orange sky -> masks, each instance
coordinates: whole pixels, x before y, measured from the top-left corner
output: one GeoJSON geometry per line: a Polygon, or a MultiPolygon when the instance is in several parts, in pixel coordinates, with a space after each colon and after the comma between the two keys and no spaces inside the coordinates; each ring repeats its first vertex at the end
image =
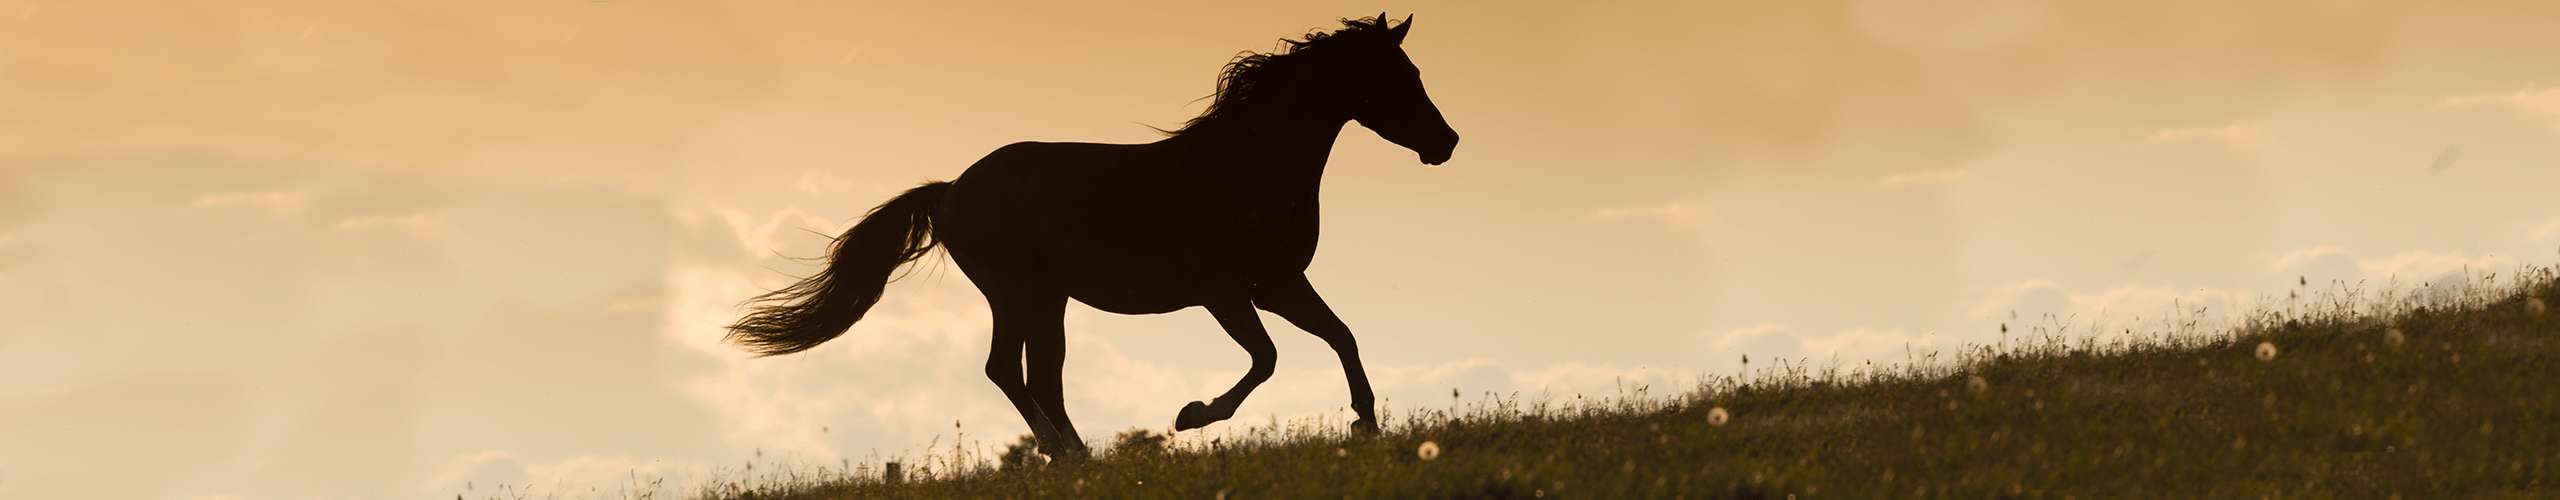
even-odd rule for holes
{"type": "MultiPolygon", "coordinates": [[[[2051,313],[2111,324],[2153,322],[2175,302],[2226,313],[2306,279],[2438,280],[2446,274],[2553,262],[2560,217],[2543,186],[2560,185],[2560,66],[2543,64],[2560,4],[2537,2],[1902,1],[1628,2],[1562,8],[1534,2],[1300,2],[1283,5],[605,1],[515,2],[0,2],[0,498],[367,498],[454,494],[463,483],[613,484],[635,470],[683,479],[763,453],[820,463],[898,457],[962,433],[990,445],[1022,432],[1020,420],[981,374],[987,312],[964,276],[946,265],[895,286],[879,310],[847,336],[805,355],[752,361],[716,342],[737,301],[815,269],[802,261],[863,210],[916,181],[949,178],[992,147],[1017,140],[1142,141],[1198,112],[1220,62],[1346,16],[1416,13],[1408,50],[1463,143],[1449,166],[1430,168],[1357,126],[1345,131],[1325,183],[1326,240],[1310,275],[1356,332],[1388,409],[1445,404],[1448,391],[1607,394],[1625,382],[1668,388],[1737,368],[1740,354],[1855,363],[1997,339],[1999,322],[2051,313]]],[[[1244,370],[1245,358],[1202,312],[1128,318],[1071,310],[1068,403],[1092,439],[1129,427],[1163,428],[1182,403],[1216,394],[1244,370]]],[[[1340,372],[1322,343],[1273,320],[1280,370],[1235,420],[1343,415],[1340,372]]]]}

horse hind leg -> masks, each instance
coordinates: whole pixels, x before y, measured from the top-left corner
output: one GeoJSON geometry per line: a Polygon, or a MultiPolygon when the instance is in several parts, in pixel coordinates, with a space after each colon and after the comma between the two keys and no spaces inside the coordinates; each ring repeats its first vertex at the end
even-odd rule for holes
{"type": "Polygon", "coordinates": [[[1065,459],[1081,459],[1090,457],[1089,450],[1074,427],[1064,405],[1062,381],[1065,352],[1063,329],[1063,298],[1059,306],[1048,309],[1044,322],[1035,323],[1039,328],[1027,329],[1027,364],[1030,370],[1028,382],[1031,392],[1057,434],[1056,446],[1045,446],[1050,442],[1044,441],[1044,452],[1053,457],[1065,459]]]}
{"type": "Polygon", "coordinates": [[[1057,458],[1079,458],[1086,454],[1084,445],[1064,418],[1063,410],[1050,401],[1061,399],[1056,393],[1057,369],[1062,361],[1062,352],[1044,351],[1043,343],[1053,343],[1062,333],[1063,297],[1051,300],[990,296],[990,304],[995,317],[994,340],[986,367],[987,374],[1021,415],[1032,432],[1042,453],[1057,458]],[[1044,357],[1061,358],[1043,364],[1044,357]],[[1026,364],[1031,368],[1027,377],[1025,370],[1026,364]]]}
{"type": "Polygon", "coordinates": [[[1175,425],[1177,432],[1195,429],[1232,417],[1245,398],[1257,387],[1272,375],[1276,361],[1276,349],[1262,324],[1250,305],[1240,303],[1212,306],[1208,308],[1223,328],[1251,357],[1251,366],[1247,372],[1230,390],[1208,402],[1190,402],[1178,413],[1175,425]]]}

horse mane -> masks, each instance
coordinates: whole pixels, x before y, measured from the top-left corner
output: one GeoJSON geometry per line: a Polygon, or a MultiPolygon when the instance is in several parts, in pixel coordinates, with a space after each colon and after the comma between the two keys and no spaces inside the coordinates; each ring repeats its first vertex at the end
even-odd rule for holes
{"type": "Polygon", "coordinates": [[[1180,136],[1239,120],[1245,110],[1270,101],[1289,86],[1287,71],[1309,60],[1307,54],[1329,52],[1326,48],[1380,40],[1390,32],[1386,18],[1382,15],[1373,19],[1341,19],[1344,28],[1332,32],[1316,31],[1308,33],[1298,40],[1282,39],[1280,48],[1268,53],[1248,51],[1241,52],[1223,67],[1218,77],[1216,92],[1203,98],[1211,101],[1205,111],[1174,130],[1157,130],[1169,137],[1180,136]]]}

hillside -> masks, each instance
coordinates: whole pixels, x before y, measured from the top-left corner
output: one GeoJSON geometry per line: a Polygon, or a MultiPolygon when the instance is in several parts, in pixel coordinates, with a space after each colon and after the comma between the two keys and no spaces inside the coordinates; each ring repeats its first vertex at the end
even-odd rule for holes
{"type": "Polygon", "coordinates": [[[2230,329],[2210,333],[2191,323],[2091,335],[2059,327],[2017,329],[2005,346],[1979,346],[1945,359],[1889,368],[1808,368],[1791,364],[1708,382],[1682,395],[1541,403],[1495,398],[1446,409],[1399,412],[1384,436],[1358,439],[1302,426],[1282,428],[1246,442],[1182,446],[1156,453],[1118,452],[1089,463],[910,471],[893,483],[873,469],[713,485],[701,494],[710,498],[1049,497],[1171,498],[1442,497],[1846,497],[2560,497],[2560,396],[2548,385],[2560,380],[2560,320],[2545,304],[2560,293],[2548,269],[2508,279],[2474,279],[2457,291],[2431,285],[2403,292],[2368,292],[2344,284],[2279,300],[2230,329]]]}

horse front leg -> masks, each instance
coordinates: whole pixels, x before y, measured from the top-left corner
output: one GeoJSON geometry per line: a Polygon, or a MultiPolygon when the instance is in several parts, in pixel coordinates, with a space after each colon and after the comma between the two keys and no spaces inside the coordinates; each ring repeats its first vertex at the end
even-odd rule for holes
{"type": "Polygon", "coordinates": [[[1338,355],[1348,383],[1352,407],[1359,419],[1351,424],[1354,431],[1373,435],[1380,432],[1373,406],[1374,396],[1359,354],[1357,343],[1350,330],[1323,301],[1302,274],[1293,279],[1264,284],[1257,294],[1255,306],[1273,313],[1325,341],[1338,355]]]}
{"type": "Polygon", "coordinates": [[[1247,372],[1230,390],[1208,402],[1191,402],[1178,413],[1175,425],[1177,432],[1195,429],[1232,417],[1245,398],[1257,387],[1272,375],[1276,362],[1276,349],[1262,324],[1249,303],[1240,302],[1217,304],[1207,307],[1222,327],[1251,357],[1251,366],[1247,372]]]}

